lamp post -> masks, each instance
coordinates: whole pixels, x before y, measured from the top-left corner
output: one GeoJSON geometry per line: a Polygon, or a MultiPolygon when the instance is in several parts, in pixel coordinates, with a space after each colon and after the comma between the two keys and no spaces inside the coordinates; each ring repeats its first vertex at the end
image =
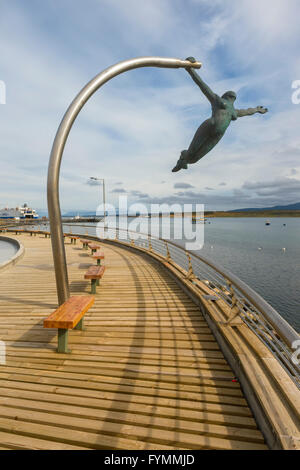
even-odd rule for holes
{"type": "Polygon", "coordinates": [[[90,180],[97,181],[102,181],[103,195],[103,202],[104,218],[104,227],[105,225],[105,182],[104,178],[90,177],[90,180]]]}

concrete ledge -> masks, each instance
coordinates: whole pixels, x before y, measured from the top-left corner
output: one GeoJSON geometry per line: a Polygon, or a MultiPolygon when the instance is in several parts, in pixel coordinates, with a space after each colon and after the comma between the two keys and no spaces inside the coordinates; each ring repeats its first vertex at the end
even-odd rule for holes
{"type": "Polygon", "coordinates": [[[17,248],[17,252],[13,257],[8,260],[3,262],[4,263],[0,263],[0,270],[1,272],[7,268],[14,265],[23,257],[25,253],[25,249],[22,243],[21,244],[18,240],[8,237],[4,236],[0,236],[0,241],[4,241],[10,243],[16,247],[17,248]]]}

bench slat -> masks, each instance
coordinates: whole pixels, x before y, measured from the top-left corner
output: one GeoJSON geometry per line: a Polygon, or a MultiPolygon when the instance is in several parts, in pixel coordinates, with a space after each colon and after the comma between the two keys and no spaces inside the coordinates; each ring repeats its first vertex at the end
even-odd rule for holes
{"type": "Polygon", "coordinates": [[[81,319],[88,310],[94,303],[94,296],[72,296],[46,319],[44,321],[44,328],[73,329],[81,319]]]}
{"type": "Polygon", "coordinates": [[[87,279],[99,279],[103,276],[105,269],[105,267],[103,266],[99,266],[95,265],[97,266],[91,266],[85,274],[84,278],[87,279]]]}

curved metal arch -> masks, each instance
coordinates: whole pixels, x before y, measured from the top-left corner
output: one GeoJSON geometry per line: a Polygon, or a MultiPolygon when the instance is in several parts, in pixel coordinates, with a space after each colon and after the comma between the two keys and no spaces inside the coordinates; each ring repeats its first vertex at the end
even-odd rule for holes
{"type": "Polygon", "coordinates": [[[61,162],[64,149],[69,133],[74,122],[80,111],[91,96],[104,84],[116,76],[124,72],[134,69],[144,67],[181,68],[201,68],[201,62],[191,63],[190,61],[173,58],[151,57],[140,57],[120,62],[106,69],[92,79],[79,93],[72,102],[66,112],[58,128],[53,144],[50,156],[48,171],[47,194],[52,247],[58,299],[59,304],[64,303],[69,297],[69,288],[64,241],[61,219],[61,214],[59,198],[59,179],[61,162]]]}

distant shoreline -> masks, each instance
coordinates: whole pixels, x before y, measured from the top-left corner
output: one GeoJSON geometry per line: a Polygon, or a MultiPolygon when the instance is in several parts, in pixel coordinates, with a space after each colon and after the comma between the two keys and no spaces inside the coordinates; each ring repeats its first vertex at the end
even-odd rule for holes
{"type": "MultiPolygon", "coordinates": [[[[270,211],[246,211],[236,212],[214,211],[208,211],[204,213],[189,213],[181,214],[183,213],[159,214],[153,214],[149,217],[154,218],[163,218],[168,217],[172,218],[185,217],[191,217],[194,219],[199,219],[204,217],[205,219],[218,218],[263,218],[267,219],[276,218],[295,218],[300,217],[300,210],[283,211],[277,210],[272,210],[270,211]]],[[[10,220],[9,224],[7,219],[0,219],[0,225],[14,226],[19,225],[24,225],[24,222],[16,221],[14,222],[10,220]]],[[[65,219],[63,218],[62,222],[66,224],[67,223],[78,223],[87,222],[88,220],[83,217],[78,220],[70,219],[65,219]]],[[[29,225],[34,224],[47,223],[49,219],[44,217],[43,219],[31,220],[26,223],[29,225]]],[[[139,215],[129,215],[128,218],[134,218],[139,215]]]]}
{"type": "Polygon", "coordinates": [[[205,212],[205,218],[225,217],[229,218],[238,217],[249,217],[256,218],[258,217],[263,218],[267,218],[290,217],[300,217],[300,211],[258,211],[256,212],[252,211],[230,212],[222,212],[217,211],[217,212],[205,212]]]}

